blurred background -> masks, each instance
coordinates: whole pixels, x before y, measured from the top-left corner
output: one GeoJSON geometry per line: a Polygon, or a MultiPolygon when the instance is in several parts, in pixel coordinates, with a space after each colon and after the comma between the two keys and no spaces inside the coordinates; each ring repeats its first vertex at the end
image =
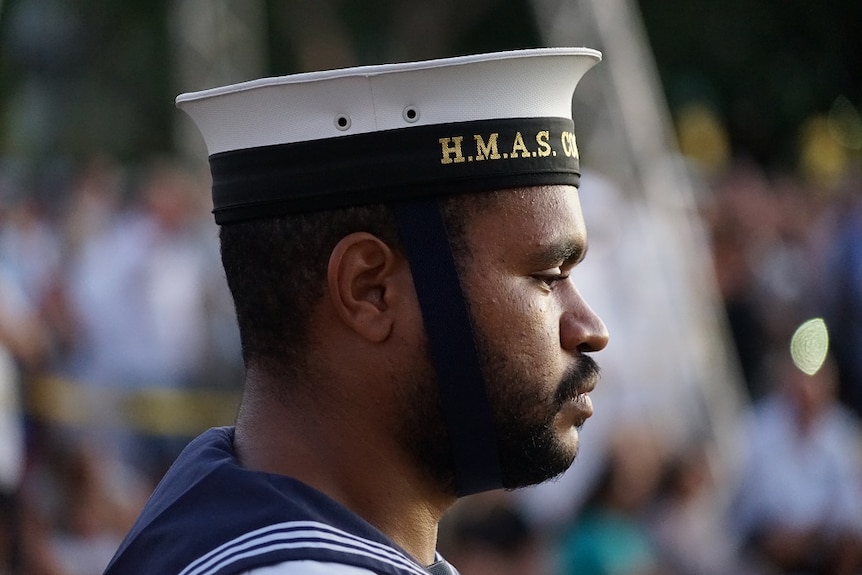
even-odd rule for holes
{"type": "Polygon", "coordinates": [[[218,260],[217,229],[211,219],[205,146],[189,120],[172,105],[176,94],[270,75],[536,46],[585,45],[603,50],[605,60],[582,79],[572,103],[583,168],[581,196],[590,237],[590,257],[572,274],[577,286],[610,327],[611,343],[597,358],[604,371],[575,466],[556,482],[515,493],[496,492],[460,501],[441,525],[440,549],[465,575],[861,573],[862,557],[862,119],[862,4],[856,0],[724,0],[509,0],[437,1],[260,0],[0,0],[0,573],[70,575],[100,573],[162,473],[188,439],[209,426],[231,424],[243,373],[232,308],[218,260]]]}

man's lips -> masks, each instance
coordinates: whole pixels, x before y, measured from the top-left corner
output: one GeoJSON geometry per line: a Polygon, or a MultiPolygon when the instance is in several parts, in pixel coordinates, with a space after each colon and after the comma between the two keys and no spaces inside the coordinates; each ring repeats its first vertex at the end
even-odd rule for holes
{"type": "Polygon", "coordinates": [[[577,394],[580,395],[584,395],[592,392],[595,388],[598,382],[598,376],[588,377],[588,379],[582,383],[584,384],[578,387],[577,394]]]}
{"type": "MultiPolygon", "coordinates": [[[[577,402],[595,389],[600,377],[600,372],[596,363],[589,356],[582,356],[576,365],[575,369],[569,373],[558,390],[557,401],[559,406],[568,402],[577,402]]],[[[592,407],[590,402],[589,408],[590,414],[592,411],[592,407]]]]}

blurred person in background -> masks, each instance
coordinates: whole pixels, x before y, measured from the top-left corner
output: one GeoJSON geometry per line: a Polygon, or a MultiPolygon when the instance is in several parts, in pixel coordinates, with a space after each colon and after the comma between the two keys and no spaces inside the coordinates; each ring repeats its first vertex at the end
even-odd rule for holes
{"type": "Polygon", "coordinates": [[[18,369],[29,372],[45,367],[51,348],[51,334],[42,312],[44,303],[59,272],[60,255],[59,246],[53,228],[42,214],[36,201],[29,192],[0,172],[0,344],[10,353],[18,369]]]}
{"type": "Polygon", "coordinates": [[[54,356],[50,366],[50,370],[65,369],[70,354],[74,352],[80,344],[77,340],[78,330],[70,292],[70,277],[85,254],[114,225],[122,206],[122,198],[125,178],[123,169],[110,158],[103,156],[96,156],[87,160],[60,188],[64,199],[51,222],[60,243],[61,255],[58,272],[48,292],[43,311],[53,336],[54,356]]]}
{"type": "Polygon", "coordinates": [[[715,185],[713,192],[705,203],[704,217],[709,229],[717,285],[727,317],[729,329],[749,397],[759,396],[757,376],[761,362],[766,354],[769,328],[759,305],[755,269],[757,258],[772,241],[771,224],[775,219],[773,208],[769,200],[768,183],[765,176],[758,167],[748,163],[737,163],[730,166],[715,185]]]}
{"type": "Polygon", "coordinates": [[[3,177],[0,181],[0,573],[15,573],[20,566],[22,537],[20,526],[21,512],[20,490],[26,467],[26,448],[24,401],[27,379],[46,364],[50,351],[50,333],[39,312],[39,307],[55,263],[55,249],[50,232],[39,215],[34,204],[10,180],[3,177]]]}
{"type": "MultiPolygon", "coordinates": [[[[17,564],[20,541],[18,495],[25,464],[24,420],[21,397],[19,371],[15,360],[5,344],[4,330],[10,326],[4,325],[3,312],[4,303],[0,302],[0,574],[12,573],[11,569],[17,564]]],[[[5,286],[0,276],[0,300],[5,286]]]]}
{"type": "Polygon", "coordinates": [[[647,528],[662,563],[675,575],[748,575],[765,574],[763,568],[744,555],[741,542],[729,523],[727,504],[727,488],[717,485],[716,481],[724,482],[726,478],[715,469],[710,442],[698,439],[689,446],[670,456],[663,470],[654,500],[649,506],[647,528]]]}
{"type": "Polygon", "coordinates": [[[750,549],[780,572],[839,575],[858,573],[862,566],[862,439],[858,421],[836,401],[837,374],[834,361],[830,357],[814,375],[803,373],[792,361],[789,352],[776,354],[771,364],[772,390],[754,406],[746,432],[746,452],[734,510],[734,524],[750,549]]]}
{"type": "Polygon", "coordinates": [[[762,371],[771,348],[788,339],[796,325],[797,313],[811,314],[822,313],[822,299],[817,289],[817,255],[812,246],[812,221],[817,213],[810,190],[793,182],[789,176],[781,174],[771,176],[758,166],[749,162],[738,161],[730,166],[715,185],[714,193],[706,205],[704,216],[711,231],[711,241],[717,282],[727,316],[728,324],[750,399],[756,400],[766,392],[762,371]]]}
{"type": "Polygon", "coordinates": [[[461,575],[552,575],[552,565],[548,547],[544,535],[529,523],[515,502],[504,492],[492,492],[463,500],[445,516],[440,526],[439,545],[440,552],[456,565],[461,575]]]}
{"type": "Polygon", "coordinates": [[[60,272],[62,253],[56,228],[44,213],[34,193],[21,189],[14,198],[7,200],[5,207],[0,207],[0,262],[10,277],[27,296],[31,306],[41,316],[60,272]]]}
{"type": "Polygon", "coordinates": [[[826,301],[826,314],[833,337],[833,348],[840,379],[838,395],[842,402],[854,411],[857,417],[862,417],[862,176],[855,174],[848,180],[843,193],[836,198],[831,216],[826,224],[830,234],[828,248],[824,258],[827,262],[822,278],[822,286],[826,301]]]}
{"type": "Polygon", "coordinates": [[[197,225],[202,212],[196,190],[201,186],[178,168],[158,165],[146,173],[131,206],[117,213],[84,241],[71,266],[68,293],[74,318],[77,322],[76,347],[69,361],[72,374],[94,384],[132,388],[149,385],[188,385],[197,375],[204,352],[204,308],[206,284],[206,247],[197,225]]]}
{"type": "Polygon", "coordinates": [[[646,520],[646,513],[656,493],[665,455],[661,443],[649,428],[629,424],[616,430],[610,443],[602,474],[594,484],[594,489],[573,521],[560,535],[558,551],[561,575],[669,575],[673,572],[663,563],[658,549],[651,538],[646,520]]]}
{"type": "Polygon", "coordinates": [[[23,491],[21,521],[23,536],[22,562],[23,572],[32,575],[92,575],[102,572],[152,490],[149,480],[97,445],[72,439],[68,441],[55,441],[46,447],[29,470],[23,491]]]}
{"type": "Polygon", "coordinates": [[[200,225],[207,212],[201,200],[206,198],[204,186],[194,175],[174,163],[157,161],[147,167],[133,201],[126,209],[116,209],[115,191],[104,187],[117,184],[113,178],[95,177],[84,179],[78,205],[86,213],[77,213],[70,221],[70,229],[76,233],[77,251],[73,253],[64,289],[70,346],[59,371],[79,384],[97,399],[115,401],[84,426],[108,428],[108,433],[97,432],[123,458],[157,480],[188,438],[173,438],[154,430],[117,429],[117,413],[132,394],[158,393],[214,385],[231,372],[226,367],[232,358],[238,370],[239,357],[215,330],[229,330],[229,296],[218,276],[216,236],[200,225]]]}

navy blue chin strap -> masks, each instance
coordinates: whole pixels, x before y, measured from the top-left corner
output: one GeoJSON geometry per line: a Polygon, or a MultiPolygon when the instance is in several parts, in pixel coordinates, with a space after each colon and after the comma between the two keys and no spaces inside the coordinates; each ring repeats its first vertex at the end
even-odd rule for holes
{"type": "Polygon", "coordinates": [[[401,239],[408,257],[429,343],[429,350],[436,369],[444,417],[452,444],[457,495],[462,496],[502,488],[502,481],[495,425],[482,374],[469,313],[459,278],[442,213],[436,199],[430,198],[395,204],[394,209],[401,239]]]}

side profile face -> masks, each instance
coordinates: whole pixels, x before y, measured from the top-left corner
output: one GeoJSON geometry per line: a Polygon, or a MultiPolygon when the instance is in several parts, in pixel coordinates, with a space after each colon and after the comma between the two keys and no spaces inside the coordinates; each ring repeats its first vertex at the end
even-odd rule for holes
{"type": "Polygon", "coordinates": [[[576,188],[557,186],[500,193],[498,201],[472,218],[467,238],[471,259],[466,263],[462,279],[472,312],[483,370],[497,425],[504,485],[511,488],[537,483],[560,474],[571,465],[578,448],[578,429],[593,412],[588,395],[598,379],[598,366],[584,353],[601,350],[607,343],[607,328],[577,292],[575,268],[587,251],[587,236],[576,188]]]}
{"type": "MultiPolygon", "coordinates": [[[[605,326],[577,292],[575,269],[587,250],[587,237],[576,188],[553,186],[495,193],[495,198],[482,204],[467,221],[463,249],[458,250],[462,268],[461,279],[472,317],[481,365],[496,424],[504,487],[513,488],[539,483],[563,473],[572,463],[578,448],[578,429],[593,412],[588,393],[598,381],[598,367],[586,353],[604,348],[608,338],[605,326]]],[[[421,443],[427,467],[446,459],[427,447],[434,442],[427,440],[421,443]]],[[[427,435],[435,424],[414,420],[413,432],[427,435]]]]}

